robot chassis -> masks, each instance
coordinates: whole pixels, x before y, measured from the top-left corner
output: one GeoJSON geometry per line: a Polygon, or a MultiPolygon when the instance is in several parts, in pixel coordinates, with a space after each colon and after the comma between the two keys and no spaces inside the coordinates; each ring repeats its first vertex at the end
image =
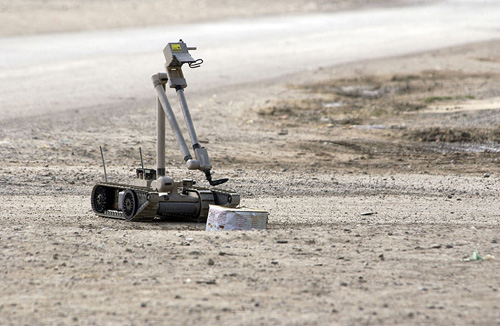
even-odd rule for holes
{"type": "Polygon", "coordinates": [[[159,73],[152,76],[152,81],[157,94],[157,169],[144,169],[141,152],[141,168],[136,168],[136,178],[133,185],[122,184],[107,182],[106,170],[103,156],[102,156],[105,178],[105,182],[97,183],[93,188],[91,195],[91,205],[94,212],[99,216],[113,218],[123,218],[129,221],[151,221],[157,219],[163,219],[186,220],[200,222],[206,222],[209,206],[211,204],[234,208],[240,203],[239,193],[215,188],[213,187],[225,183],[228,179],[212,180],[210,162],[207,150],[200,146],[184,94],[184,89],[187,85],[182,70],[182,65],[186,63],[192,68],[198,68],[204,60],[194,60],[188,51],[197,49],[193,47],[188,47],[181,39],[179,42],[169,43],[163,50],[166,61],[165,65],[167,73],[159,73]],[[202,171],[212,188],[197,187],[194,180],[188,179],[176,181],[165,175],[165,121],[167,117],[188,169],[202,171]],[[167,83],[176,90],[192,144],[195,156],[193,159],[182,134],[165,92],[167,83]]]}

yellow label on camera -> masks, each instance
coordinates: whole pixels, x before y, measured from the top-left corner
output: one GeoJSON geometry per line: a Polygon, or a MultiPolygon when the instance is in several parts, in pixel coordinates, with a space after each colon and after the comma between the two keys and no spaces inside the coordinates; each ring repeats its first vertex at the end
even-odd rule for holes
{"type": "Polygon", "coordinates": [[[182,49],[180,44],[171,44],[172,53],[173,52],[182,52],[182,49]]]}

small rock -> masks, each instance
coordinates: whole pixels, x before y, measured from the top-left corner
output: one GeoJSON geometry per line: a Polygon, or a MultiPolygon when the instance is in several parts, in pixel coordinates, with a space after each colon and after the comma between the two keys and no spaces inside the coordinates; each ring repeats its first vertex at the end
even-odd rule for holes
{"type": "Polygon", "coordinates": [[[209,258],[208,261],[208,265],[212,266],[213,265],[215,264],[214,260],[211,258],[209,258]]]}
{"type": "Polygon", "coordinates": [[[142,309],[143,308],[147,306],[147,303],[146,302],[142,302],[141,305],[142,309]]]}
{"type": "Polygon", "coordinates": [[[376,214],[376,212],[363,212],[359,215],[363,216],[367,216],[376,214]]]}
{"type": "Polygon", "coordinates": [[[441,244],[433,244],[429,246],[431,247],[429,248],[434,249],[440,249],[442,247],[441,244]]]}
{"type": "Polygon", "coordinates": [[[490,174],[488,173],[484,173],[483,176],[485,178],[489,178],[490,176],[490,174]]]}
{"type": "Polygon", "coordinates": [[[380,260],[384,261],[385,259],[384,254],[381,254],[378,256],[380,260]]]}
{"type": "Polygon", "coordinates": [[[271,261],[271,264],[276,265],[280,263],[277,261],[271,261]]]}
{"type": "Polygon", "coordinates": [[[286,240],[277,240],[276,242],[279,244],[285,244],[289,242],[286,240]]]}
{"type": "Polygon", "coordinates": [[[495,256],[493,256],[489,254],[487,256],[486,254],[483,258],[482,256],[483,260],[488,261],[495,260],[495,256]]]}

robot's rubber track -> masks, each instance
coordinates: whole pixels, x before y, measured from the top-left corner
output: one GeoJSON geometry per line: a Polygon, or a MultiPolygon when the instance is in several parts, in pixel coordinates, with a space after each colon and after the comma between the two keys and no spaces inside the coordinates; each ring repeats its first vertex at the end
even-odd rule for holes
{"type": "Polygon", "coordinates": [[[153,201],[149,200],[151,194],[153,196],[157,193],[151,192],[151,189],[136,186],[110,183],[98,183],[93,187],[91,198],[91,205],[94,212],[98,215],[103,217],[123,219],[141,222],[154,220],[158,209],[158,201],[153,201]],[[130,189],[135,195],[135,209],[136,211],[132,218],[127,218],[123,211],[118,210],[118,192],[130,189]],[[102,200],[102,196],[105,196],[104,200],[102,200]]]}

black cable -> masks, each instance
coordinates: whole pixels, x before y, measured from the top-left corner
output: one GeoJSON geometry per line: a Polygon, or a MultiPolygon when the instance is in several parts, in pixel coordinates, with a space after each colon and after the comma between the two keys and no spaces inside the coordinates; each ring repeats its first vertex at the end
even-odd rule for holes
{"type": "Polygon", "coordinates": [[[190,68],[196,68],[200,67],[203,62],[203,60],[202,59],[198,59],[193,62],[189,62],[188,64],[190,68]]]}

